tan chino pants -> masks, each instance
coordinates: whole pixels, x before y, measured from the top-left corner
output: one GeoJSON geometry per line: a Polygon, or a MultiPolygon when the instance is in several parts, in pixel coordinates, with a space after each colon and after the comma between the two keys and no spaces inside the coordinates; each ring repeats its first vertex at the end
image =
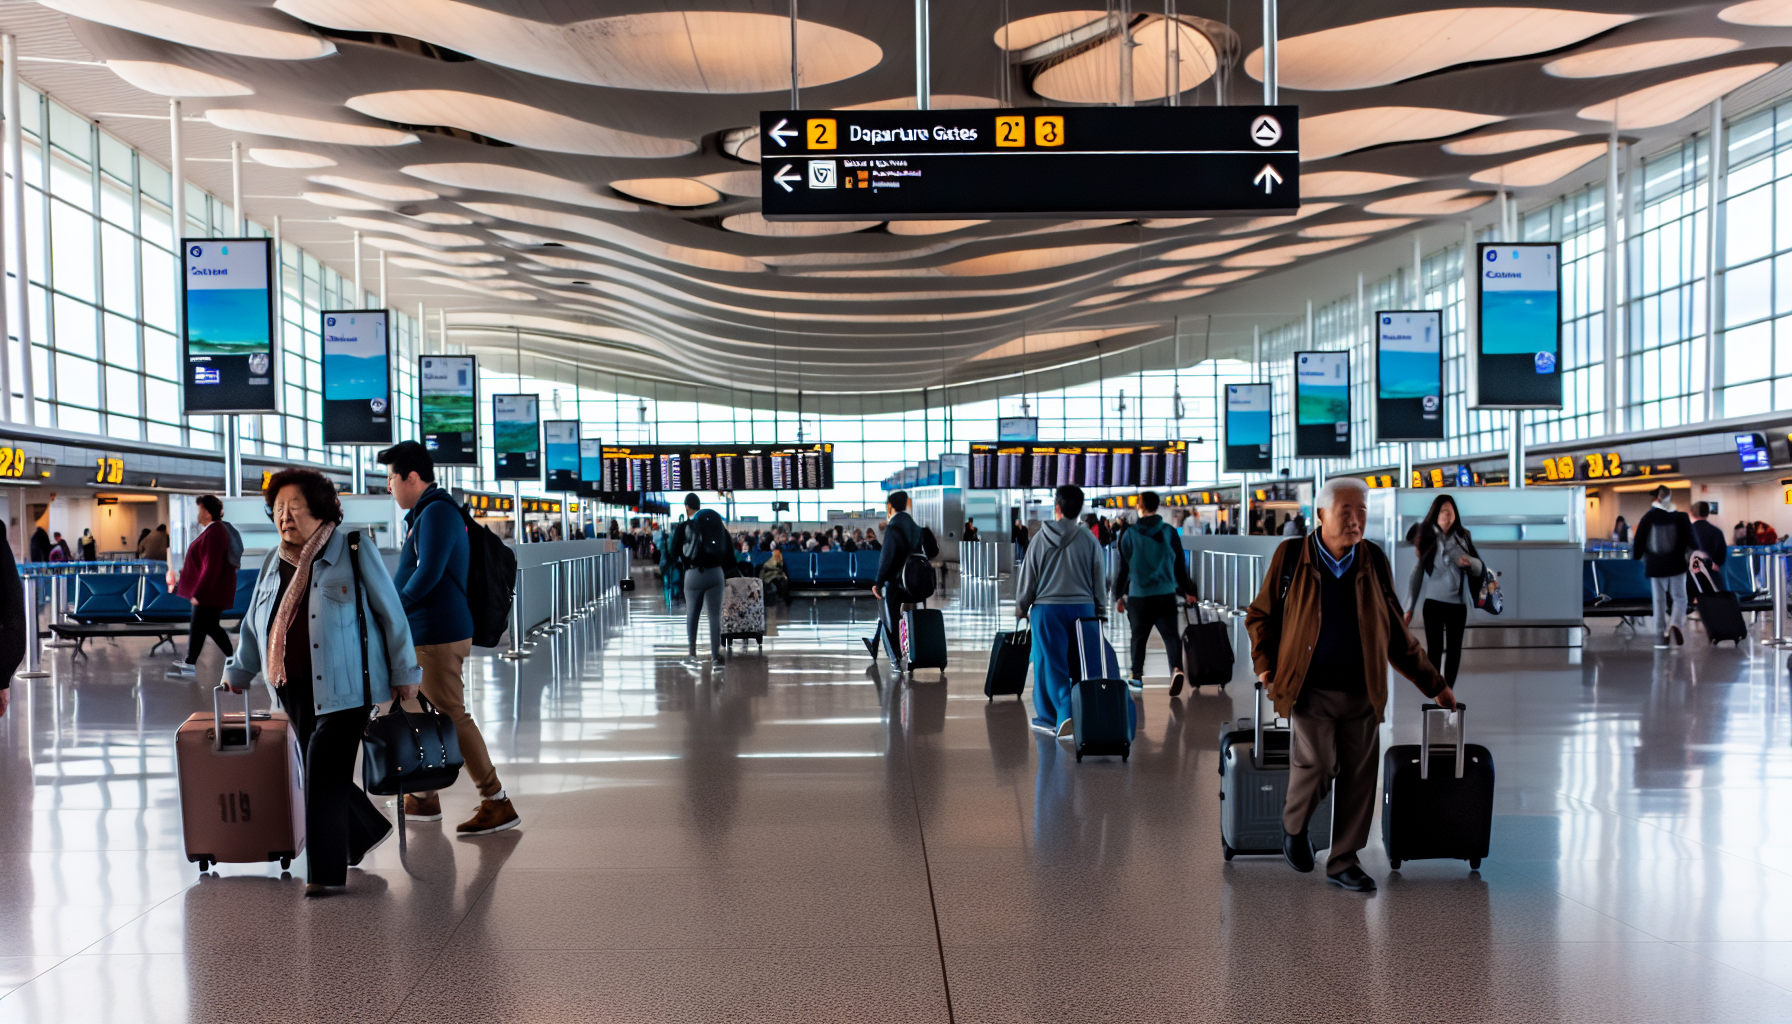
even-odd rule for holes
{"type": "Polygon", "coordinates": [[[414,649],[422,671],[421,694],[433,705],[454,722],[467,776],[476,785],[481,796],[489,798],[502,788],[479,728],[466,708],[462,675],[463,664],[471,649],[471,638],[450,643],[418,646],[414,649]]]}
{"type": "Polygon", "coordinates": [[[1332,838],[1326,869],[1328,875],[1336,875],[1359,862],[1357,854],[1367,843],[1376,801],[1376,786],[1379,755],[1379,721],[1367,695],[1318,690],[1309,686],[1302,689],[1291,715],[1293,731],[1290,777],[1284,811],[1284,829],[1291,834],[1300,834],[1329,789],[1334,792],[1332,838]]]}

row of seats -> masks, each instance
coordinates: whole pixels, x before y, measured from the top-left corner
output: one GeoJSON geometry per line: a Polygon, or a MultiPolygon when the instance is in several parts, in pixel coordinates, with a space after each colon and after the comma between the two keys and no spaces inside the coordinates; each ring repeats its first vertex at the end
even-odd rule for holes
{"type": "MultiPolygon", "coordinates": [[[[882,551],[862,550],[853,552],[810,552],[788,553],[784,557],[786,571],[792,588],[823,589],[867,589],[875,583],[882,551]]],[[[745,569],[749,564],[754,575],[770,557],[770,552],[755,551],[738,555],[745,569]]]]}
{"type": "MultiPolygon", "coordinates": [[[[169,622],[183,622],[190,619],[192,607],[189,601],[170,592],[163,576],[113,573],[84,573],[76,576],[75,606],[71,617],[84,624],[169,622]]],[[[234,605],[221,617],[240,619],[246,612],[259,575],[259,569],[238,569],[234,605]]]]}
{"type": "MultiPolygon", "coordinates": [[[[1585,559],[1583,563],[1583,613],[1589,616],[1616,616],[1627,617],[1652,614],[1652,602],[1650,586],[1642,561],[1629,559],[1585,559]]],[[[1722,589],[1737,594],[1745,611],[1769,606],[1765,600],[1756,600],[1756,589],[1747,557],[1731,556],[1723,564],[1718,582],[1722,589]]]]}

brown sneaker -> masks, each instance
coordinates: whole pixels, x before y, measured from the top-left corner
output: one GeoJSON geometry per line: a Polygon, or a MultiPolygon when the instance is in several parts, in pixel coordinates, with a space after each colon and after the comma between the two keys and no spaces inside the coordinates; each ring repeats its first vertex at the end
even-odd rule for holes
{"type": "Polygon", "coordinates": [[[432,793],[426,796],[411,794],[405,794],[403,798],[404,804],[403,812],[407,819],[418,821],[441,821],[443,817],[438,795],[432,793]]]}
{"type": "Polygon", "coordinates": [[[516,812],[510,800],[506,798],[501,800],[483,799],[473,817],[457,826],[457,832],[464,836],[485,835],[510,829],[520,825],[520,817],[516,812]]]}

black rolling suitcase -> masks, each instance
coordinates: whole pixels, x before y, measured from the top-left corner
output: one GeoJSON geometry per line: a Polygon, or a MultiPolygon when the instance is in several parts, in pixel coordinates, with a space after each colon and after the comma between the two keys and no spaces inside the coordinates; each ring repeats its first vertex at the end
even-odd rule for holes
{"type": "Polygon", "coordinates": [[[1748,637],[1749,629],[1741,609],[1737,595],[1719,588],[1710,573],[1708,564],[1701,560],[1695,560],[1689,574],[1690,580],[1691,601],[1698,611],[1710,642],[1733,641],[1737,646],[1748,637]]]}
{"type": "Polygon", "coordinates": [[[1014,695],[1020,697],[1024,690],[1031,654],[1031,629],[997,632],[992,647],[984,690],[987,698],[991,700],[997,695],[1014,695]]]}
{"type": "Polygon", "coordinates": [[[1135,709],[1125,681],[1119,678],[1117,660],[1101,631],[1101,619],[1077,619],[1074,625],[1081,676],[1071,687],[1071,711],[1076,759],[1080,763],[1085,755],[1119,755],[1124,762],[1128,759],[1135,725],[1135,709]],[[1090,662],[1090,649],[1096,650],[1100,663],[1090,662]]]}
{"type": "Polygon", "coordinates": [[[906,667],[911,671],[918,668],[936,668],[943,673],[947,666],[947,643],[942,611],[935,609],[917,607],[903,612],[900,645],[904,652],[906,667]]]}
{"type": "Polygon", "coordinates": [[[1432,746],[1430,727],[1431,715],[1450,713],[1433,703],[1422,705],[1421,745],[1395,745],[1385,752],[1383,775],[1382,839],[1392,869],[1406,861],[1424,859],[1463,859],[1475,870],[1489,851],[1495,780],[1494,763],[1486,747],[1465,743],[1465,705],[1457,704],[1457,737],[1454,746],[1432,746]]]}
{"type": "MultiPolygon", "coordinates": [[[[1234,666],[1234,655],[1228,625],[1219,620],[1203,622],[1198,603],[1188,606],[1193,619],[1185,628],[1182,639],[1184,670],[1190,684],[1196,687],[1207,685],[1225,686],[1231,679],[1234,666]]],[[[1173,687],[1171,695],[1175,696],[1178,690],[1173,687]]]]}

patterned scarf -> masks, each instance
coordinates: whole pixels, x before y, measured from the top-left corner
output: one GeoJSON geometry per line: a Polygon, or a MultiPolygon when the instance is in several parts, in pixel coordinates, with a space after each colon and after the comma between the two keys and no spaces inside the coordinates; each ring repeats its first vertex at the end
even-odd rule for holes
{"type": "Polygon", "coordinates": [[[279,558],[296,568],[270,625],[267,658],[263,669],[273,687],[277,688],[285,683],[285,658],[287,633],[301,604],[305,603],[311,568],[318,554],[333,534],[335,524],[326,522],[320,525],[309,540],[295,553],[291,544],[281,543],[279,558]]]}

